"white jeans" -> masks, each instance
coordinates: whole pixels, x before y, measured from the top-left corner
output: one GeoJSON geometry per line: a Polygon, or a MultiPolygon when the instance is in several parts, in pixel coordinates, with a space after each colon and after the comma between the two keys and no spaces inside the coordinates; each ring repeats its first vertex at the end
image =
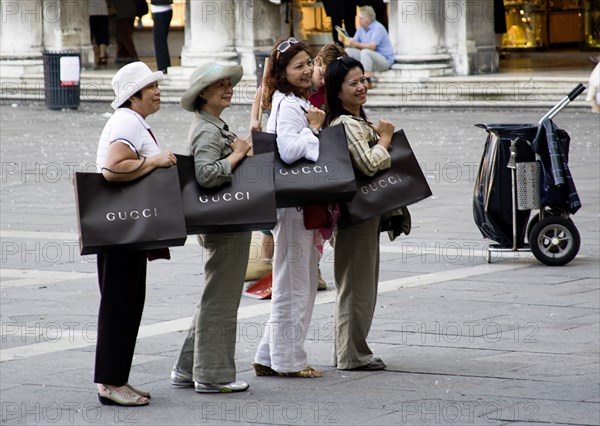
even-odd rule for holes
{"type": "Polygon", "coordinates": [[[279,372],[297,372],[308,366],[307,354],[304,349],[304,343],[310,324],[317,289],[319,252],[314,244],[314,231],[304,229],[303,212],[293,208],[277,209],[277,224],[273,231],[275,242],[273,265],[273,284],[270,316],[255,357],[255,362],[270,367],[279,372]]]}
{"type": "Polygon", "coordinates": [[[391,66],[387,61],[383,55],[373,50],[369,49],[346,48],[346,51],[349,56],[361,62],[364,67],[365,72],[380,71],[384,71],[388,70],[391,66]]]}

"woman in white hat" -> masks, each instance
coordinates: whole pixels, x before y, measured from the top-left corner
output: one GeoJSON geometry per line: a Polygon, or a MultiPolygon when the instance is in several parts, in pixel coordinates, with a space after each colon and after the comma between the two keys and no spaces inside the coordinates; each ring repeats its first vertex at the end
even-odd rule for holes
{"type": "MultiPolygon", "coordinates": [[[[251,232],[237,232],[233,233],[205,234],[198,235],[199,242],[206,251],[205,272],[205,286],[190,329],[171,373],[171,384],[177,387],[195,387],[196,392],[209,393],[245,391],[249,386],[246,382],[236,381],[235,351],[237,316],[249,254],[251,232]]],[[[220,117],[223,110],[231,105],[234,87],[241,79],[243,71],[241,66],[223,66],[216,63],[208,63],[194,70],[190,80],[190,85],[182,97],[181,104],[184,109],[195,113],[188,136],[190,151],[194,158],[197,183],[206,188],[216,187],[232,181],[232,170],[250,152],[252,145],[249,139],[241,139],[229,130],[228,126],[220,117]]]]}
{"type": "MultiPolygon", "coordinates": [[[[128,380],[139,326],[141,320],[145,297],[147,251],[120,250],[97,254],[97,267],[101,297],[99,310],[95,370],[94,380],[97,385],[100,403],[110,405],[139,406],[148,404],[151,395],[128,384],[128,380]]],[[[161,151],[157,141],[145,119],[160,109],[160,91],[157,84],[163,77],[162,72],[153,72],[143,62],[134,62],[121,68],[111,80],[116,99],[112,103],[115,112],[107,122],[100,137],[96,162],[101,173],[109,181],[126,181],[138,178],[159,167],[169,167],[177,163],[174,154],[169,151],[161,151]]]]}

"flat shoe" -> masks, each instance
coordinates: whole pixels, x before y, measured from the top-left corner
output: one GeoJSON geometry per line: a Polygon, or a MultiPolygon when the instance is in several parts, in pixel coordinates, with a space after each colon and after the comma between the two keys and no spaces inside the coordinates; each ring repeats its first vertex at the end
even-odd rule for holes
{"type": "Polygon", "coordinates": [[[287,372],[285,373],[281,372],[277,372],[277,375],[283,377],[307,378],[318,378],[322,377],[322,372],[315,369],[309,366],[302,370],[295,372],[287,372]]]}
{"type": "Polygon", "coordinates": [[[246,391],[249,387],[248,383],[241,381],[235,381],[237,382],[225,383],[217,383],[213,384],[209,383],[194,382],[195,391],[201,393],[226,393],[246,391]]]}
{"type": "Polygon", "coordinates": [[[146,398],[151,399],[151,396],[149,392],[138,389],[128,383],[124,385],[135,393],[136,393],[141,396],[146,398]]]}
{"type": "Polygon", "coordinates": [[[131,406],[143,406],[148,405],[149,401],[148,398],[142,396],[134,392],[128,387],[125,385],[111,390],[108,386],[102,384],[99,390],[98,388],[98,397],[101,404],[104,405],[131,406]]]}
{"type": "Polygon", "coordinates": [[[382,370],[386,368],[386,364],[379,358],[373,358],[368,364],[361,366],[348,369],[344,369],[346,370],[351,371],[375,371],[382,370]]]}
{"type": "Polygon", "coordinates": [[[257,376],[277,376],[278,374],[277,372],[270,367],[257,363],[252,362],[252,365],[254,369],[257,376]]]}

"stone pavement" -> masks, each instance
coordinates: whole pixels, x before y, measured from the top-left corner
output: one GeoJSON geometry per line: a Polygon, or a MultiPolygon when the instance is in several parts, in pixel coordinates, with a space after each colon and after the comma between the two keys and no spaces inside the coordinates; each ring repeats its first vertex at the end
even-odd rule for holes
{"type": "MultiPolygon", "coordinates": [[[[94,256],[79,257],[71,175],[94,163],[97,140],[110,111],[108,103],[85,103],[76,111],[48,111],[41,102],[1,103],[1,302],[0,399],[2,424],[176,424],[427,424],[487,425],[492,424],[600,424],[599,304],[599,117],[581,109],[565,109],[555,120],[572,135],[570,164],[583,206],[573,219],[583,239],[578,257],[565,267],[542,266],[531,254],[495,256],[491,264],[486,264],[485,249],[490,242],[483,240],[472,219],[472,188],[486,134],[475,123],[537,122],[546,110],[530,109],[367,109],[370,119],[386,117],[404,129],[430,183],[434,196],[411,207],[413,231],[392,243],[383,235],[379,299],[369,340],[373,351],[388,364],[388,370],[372,373],[339,371],[331,367],[333,320],[332,250],[327,250],[321,265],[330,290],[319,293],[306,346],[312,365],[325,371],[323,379],[256,378],[250,366],[268,314],[269,302],[243,297],[239,313],[237,356],[238,379],[250,382],[248,393],[201,395],[190,389],[175,389],[169,385],[169,374],[201,292],[203,253],[192,237],[185,246],[172,249],[172,260],[150,262],[146,305],[130,382],[152,392],[151,405],[137,409],[100,406],[92,380],[98,295],[94,256]]],[[[190,115],[176,105],[166,104],[149,121],[163,147],[183,154],[190,115]]],[[[245,130],[249,108],[237,106],[225,111],[225,120],[241,134],[245,130]]]]}

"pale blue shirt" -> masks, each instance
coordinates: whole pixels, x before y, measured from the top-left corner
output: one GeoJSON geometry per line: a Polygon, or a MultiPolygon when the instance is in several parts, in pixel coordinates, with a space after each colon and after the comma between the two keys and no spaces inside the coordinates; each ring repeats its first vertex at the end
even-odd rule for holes
{"type": "Polygon", "coordinates": [[[387,32],[384,26],[374,19],[366,29],[361,26],[359,27],[354,36],[354,40],[361,43],[376,44],[376,48],[375,51],[385,57],[385,58],[389,64],[394,64],[394,52],[387,32]]]}

